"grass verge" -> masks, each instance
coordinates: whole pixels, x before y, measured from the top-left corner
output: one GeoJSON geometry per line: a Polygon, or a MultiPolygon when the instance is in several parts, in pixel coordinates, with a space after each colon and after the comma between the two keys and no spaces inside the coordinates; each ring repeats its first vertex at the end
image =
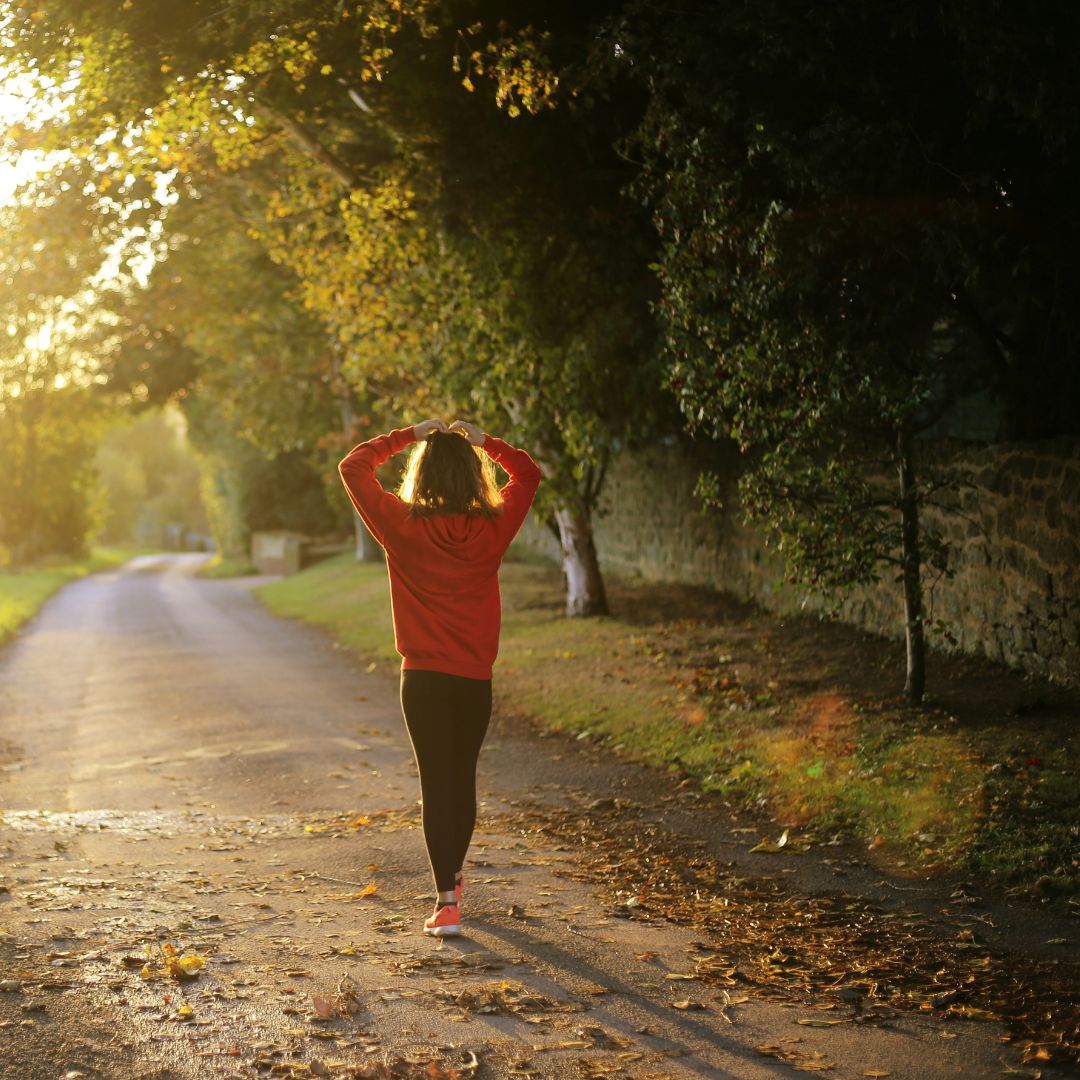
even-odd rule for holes
{"type": "Polygon", "coordinates": [[[141,551],[118,547],[97,547],[83,560],[45,560],[32,566],[0,570],[0,645],[11,638],[23,624],[35,614],[49,597],[64,585],[88,574],[120,565],[141,551]]]}
{"type": "Polygon", "coordinates": [[[203,578],[218,579],[254,575],[258,573],[258,569],[246,558],[225,559],[218,552],[196,571],[196,576],[203,578]]]}
{"type": "MultiPolygon", "coordinates": [[[[569,621],[562,616],[560,573],[547,565],[509,561],[503,566],[504,627],[495,688],[498,709],[612,748],[699,784],[703,790],[771,814],[795,846],[839,835],[865,843],[869,853],[895,872],[917,874],[941,870],[970,871],[1020,893],[1069,898],[1080,890],[1080,791],[1074,781],[1080,756],[1075,733],[1080,694],[1032,684],[1016,674],[971,661],[934,658],[930,674],[940,699],[922,710],[909,709],[894,691],[902,673],[894,644],[813,619],[782,620],[701,590],[609,582],[613,616],[569,621]]],[[[362,565],[346,554],[257,590],[272,612],[324,626],[340,642],[390,671],[397,667],[384,566],[362,565]]]]}

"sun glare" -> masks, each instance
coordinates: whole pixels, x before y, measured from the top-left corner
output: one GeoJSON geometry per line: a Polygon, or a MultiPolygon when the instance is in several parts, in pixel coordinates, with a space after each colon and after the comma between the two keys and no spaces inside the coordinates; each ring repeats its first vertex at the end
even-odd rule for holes
{"type": "MultiPolygon", "coordinates": [[[[27,76],[0,69],[0,133],[10,136],[15,129],[28,124],[36,124],[56,111],[56,102],[46,100],[38,93],[33,80],[27,76]]],[[[49,157],[40,151],[24,150],[20,152],[0,153],[0,205],[9,201],[18,187],[47,166],[49,157]]]]}

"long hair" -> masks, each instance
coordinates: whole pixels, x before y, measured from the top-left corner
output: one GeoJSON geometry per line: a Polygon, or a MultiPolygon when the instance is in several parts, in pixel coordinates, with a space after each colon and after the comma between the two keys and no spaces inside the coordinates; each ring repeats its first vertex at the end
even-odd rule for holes
{"type": "Polygon", "coordinates": [[[492,517],[499,513],[502,501],[491,459],[459,433],[435,431],[413,448],[397,494],[416,515],[474,513],[492,517]]]}

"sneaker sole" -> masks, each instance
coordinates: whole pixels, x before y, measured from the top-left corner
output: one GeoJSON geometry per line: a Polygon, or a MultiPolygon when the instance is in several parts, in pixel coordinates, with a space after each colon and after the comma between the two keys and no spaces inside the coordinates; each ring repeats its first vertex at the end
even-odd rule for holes
{"type": "Polygon", "coordinates": [[[450,936],[458,936],[462,933],[462,928],[460,924],[450,924],[434,927],[424,927],[424,933],[428,935],[437,937],[450,936]]]}

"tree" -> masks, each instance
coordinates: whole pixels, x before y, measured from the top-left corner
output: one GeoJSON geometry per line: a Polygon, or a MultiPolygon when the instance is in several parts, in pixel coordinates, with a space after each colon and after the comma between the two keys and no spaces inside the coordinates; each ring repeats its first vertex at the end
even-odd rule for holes
{"type": "MultiPolygon", "coordinates": [[[[657,381],[648,300],[654,287],[646,269],[652,243],[647,221],[622,192],[631,172],[611,149],[606,102],[558,110],[546,109],[555,77],[535,34],[514,44],[544,69],[505,92],[506,113],[475,95],[466,97],[452,72],[462,36],[478,34],[452,22],[397,41],[384,81],[369,96],[385,145],[397,151],[366,173],[365,183],[342,200],[326,175],[292,189],[294,198],[270,218],[271,251],[297,269],[307,303],[345,345],[344,375],[402,409],[444,405],[452,411],[463,409],[537,451],[545,466],[547,504],[563,545],[568,615],[583,615],[607,610],[591,523],[613,447],[645,435],[662,410],[653,391],[657,381]]],[[[567,37],[581,49],[587,40],[585,23],[567,37]]],[[[489,61],[482,50],[473,50],[467,64],[478,67],[489,61]]]]}
{"type": "Polygon", "coordinates": [[[0,444],[6,479],[0,494],[0,560],[21,563],[49,554],[80,555],[94,526],[93,445],[101,431],[103,415],[96,389],[99,374],[94,353],[82,336],[94,337],[103,325],[95,309],[109,288],[110,267],[125,254],[109,219],[101,220],[83,193],[81,169],[67,162],[47,181],[29,183],[15,200],[0,208],[0,227],[6,239],[0,255],[0,444]]]}
{"type": "Polygon", "coordinates": [[[209,182],[174,208],[169,222],[168,250],[157,258],[145,288],[128,294],[107,367],[114,392],[127,385],[148,400],[176,397],[188,417],[191,438],[207,471],[205,483],[216,538],[231,558],[247,552],[250,529],[285,527],[322,534],[334,528],[329,504],[339,494],[328,480],[347,435],[328,441],[328,434],[339,422],[343,391],[334,373],[324,333],[291,294],[296,282],[249,236],[245,218],[233,207],[227,185],[209,182]]]}
{"type": "Polygon", "coordinates": [[[101,537],[108,542],[160,546],[168,526],[190,533],[206,534],[206,514],[199,492],[199,467],[187,442],[184,419],[176,407],[148,410],[115,425],[102,438],[94,456],[102,493],[100,501],[102,506],[101,537]]]}
{"type": "Polygon", "coordinates": [[[37,366],[35,373],[47,378],[5,378],[0,394],[0,457],[4,461],[5,479],[0,491],[0,566],[26,564],[48,555],[80,556],[85,554],[87,539],[95,527],[93,451],[102,419],[85,388],[51,386],[48,379],[52,364],[37,366]]]}
{"type": "MultiPolygon", "coordinates": [[[[942,566],[941,539],[921,526],[920,508],[956,479],[925,469],[917,442],[963,396],[981,388],[1023,405],[1012,413],[1032,416],[1031,402],[1043,400],[1056,418],[1040,430],[1075,422],[1077,314],[1060,282],[1074,282],[1078,216],[1064,177],[1077,175],[1076,144],[1062,141],[1076,117],[1057,119],[1050,88],[1033,99],[1002,70],[979,63],[979,49],[1012,56],[1009,38],[1044,34],[1050,20],[1004,14],[995,4],[913,5],[895,13],[872,5],[802,8],[782,3],[727,0],[669,9],[637,2],[612,24],[601,55],[607,76],[643,87],[650,96],[644,119],[626,143],[645,162],[637,187],[664,240],[658,263],[671,384],[692,430],[736,439],[748,456],[740,490],[746,513],[778,537],[792,580],[829,594],[878,579],[890,564],[898,569],[904,593],[908,697],[917,703],[925,692],[922,565],[942,566]],[[1058,213],[1056,238],[1041,223],[1038,202],[1049,197],[1058,213]],[[1070,400],[1071,419],[1055,399],[1070,400]]],[[[1057,48],[1043,43],[1033,54],[1059,77],[1066,71],[1057,48]]],[[[1054,34],[1077,43],[1077,13],[1046,4],[1065,18],[1054,34]]],[[[1042,62],[1025,56],[1029,72],[1042,62]]]]}
{"type": "Polygon", "coordinates": [[[181,15],[162,4],[118,5],[52,0],[12,21],[10,54],[57,78],[79,65],[78,107],[52,136],[57,144],[93,158],[103,172],[177,169],[179,178],[234,171],[242,185],[256,166],[277,173],[265,204],[269,220],[259,232],[272,256],[297,273],[299,296],[329,332],[345,381],[386,404],[441,399],[448,406],[491,410],[478,418],[544,449],[565,555],[571,614],[600,611],[605,603],[589,520],[612,446],[642,430],[654,411],[649,356],[648,280],[641,255],[648,236],[620,192],[628,172],[611,149],[602,118],[612,103],[548,115],[563,72],[579,61],[601,7],[588,14],[569,4],[519,5],[511,18],[502,4],[387,1],[353,11],[335,3],[294,3],[268,10],[194,3],[181,15]],[[573,308],[572,325],[560,325],[560,311],[573,308]]]}

